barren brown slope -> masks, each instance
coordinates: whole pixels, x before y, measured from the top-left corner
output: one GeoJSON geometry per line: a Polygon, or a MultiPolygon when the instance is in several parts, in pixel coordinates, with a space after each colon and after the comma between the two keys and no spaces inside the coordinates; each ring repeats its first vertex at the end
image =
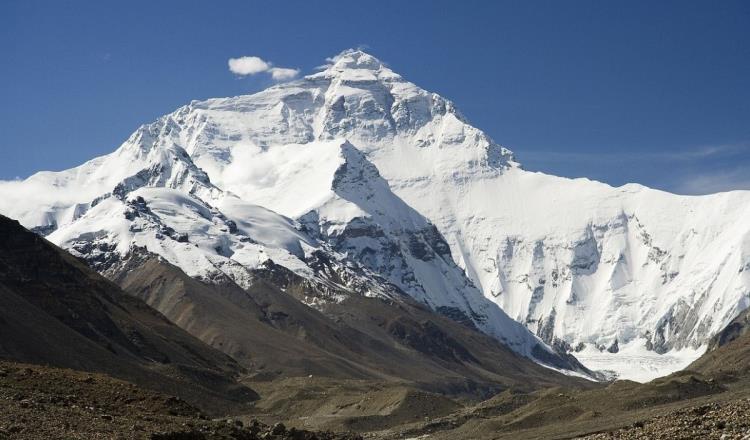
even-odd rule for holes
{"type": "Polygon", "coordinates": [[[261,373],[268,378],[277,378],[312,375],[344,379],[359,379],[410,384],[423,389],[454,395],[486,396],[510,386],[532,389],[551,385],[590,386],[590,382],[562,375],[517,355],[496,340],[418,305],[408,299],[388,301],[351,294],[342,302],[326,302],[319,311],[304,304],[298,298],[321,296],[309,283],[278,267],[257,273],[257,282],[246,291],[227,279],[221,286],[205,284],[184,274],[180,269],[154,256],[135,255],[115,273],[108,274],[127,291],[145,301],[183,328],[212,346],[234,357],[254,373],[261,373]]]}
{"type": "Polygon", "coordinates": [[[143,302],[126,294],[119,288],[64,251],[25,229],[13,220],[0,216],[0,358],[105,373],[148,387],[182,397],[209,410],[221,412],[231,407],[246,405],[257,398],[257,394],[247,387],[238,385],[235,379],[242,369],[233,359],[203,343],[170,322],[143,302]]]}
{"type": "Polygon", "coordinates": [[[712,338],[706,353],[688,367],[688,369],[707,374],[732,377],[734,376],[750,378],[750,309],[746,309],[723,330],[712,338]]]}
{"type": "Polygon", "coordinates": [[[179,399],[143,388],[102,374],[0,361],[0,440],[77,439],[226,440],[361,440],[360,436],[349,434],[336,434],[328,432],[312,432],[261,424],[250,420],[244,424],[236,419],[210,419],[196,408],[179,399]]]}

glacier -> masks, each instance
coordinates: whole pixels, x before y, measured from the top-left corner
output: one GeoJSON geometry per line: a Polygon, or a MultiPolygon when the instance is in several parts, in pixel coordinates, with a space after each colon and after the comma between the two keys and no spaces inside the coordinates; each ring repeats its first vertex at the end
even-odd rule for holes
{"type": "Polygon", "coordinates": [[[738,191],[702,196],[681,196],[632,184],[617,188],[587,179],[570,179],[524,170],[514,154],[471,125],[451,101],[413,85],[376,58],[360,50],[346,50],[318,72],[251,95],[192,102],[140,128],[114,152],[63,172],[40,172],[22,181],[0,182],[0,211],[86,259],[102,273],[137,247],[158,254],[193,276],[212,281],[227,275],[243,286],[253,282],[252,272],[270,261],[323,285],[342,285],[366,295],[391,296],[400,292],[498,338],[528,357],[545,344],[576,355],[586,365],[619,377],[645,381],[682,368],[702,353],[709,339],[750,304],[750,192],[738,191]],[[336,277],[319,270],[321,255],[335,264],[336,277]]]}

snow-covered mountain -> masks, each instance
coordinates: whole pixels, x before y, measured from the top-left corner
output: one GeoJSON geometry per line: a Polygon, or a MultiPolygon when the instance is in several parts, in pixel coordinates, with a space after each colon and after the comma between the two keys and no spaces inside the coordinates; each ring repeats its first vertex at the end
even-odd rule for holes
{"type": "Polygon", "coordinates": [[[192,275],[210,280],[227,275],[244,285],[252,283],[253,271],[272,261],[322,285],[339,286],[367,295],[392,296],[403,292],[441,312],[502,339],[523,354],[544,358],[539,351],[550,354],[526,328],[548,343],[569,350],[591,367],[614,370],[626,378],[645,379],[677,370],[698,356],[709,339],[750,303],[750,192],[736,192],[697,197],[678,196],[631,184],[617,188],[584,179],[566,179],[523,170],[510,153],[464,119],[449,100],[416,87],[366,52],[349,49],[335,57],[324,70],[297,81],[278,85],[253,95],[194,102],[137,130],[117,151],[67,171],[38,173],[25,180],[0,184],[0,211],[84,257],[103,272],[138,246],[158,254],[192,275]]]}

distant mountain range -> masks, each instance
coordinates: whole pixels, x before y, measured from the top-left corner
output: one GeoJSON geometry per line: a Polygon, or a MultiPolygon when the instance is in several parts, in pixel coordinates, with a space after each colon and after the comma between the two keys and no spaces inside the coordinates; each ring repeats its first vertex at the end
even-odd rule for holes
{"type": "Polygon", "coordinates": [[[619,377],[646,380],[683,368],[700,356],[713,338],[750,304],[750,192],[735,192],[697,197],[678,196],[632,184],[617,188],[584,179],[567,179],[524,170],[512,153],[466,121],[451,102],[407,81],[376,58],[359,50],[346,50],[318,73],[247,96],[195,101],[140,128],[114,152],[63,172],[40,172],[23,181],[0,183],[0,211],[65,249],[160,312],[184,330],[248,368],[299,373],[312,371],[354,377],[392,376],[436,385],[439,377],[470,377],[476,381],[518,381],[507,363],[519,366],[541,383],[561,381],[558,376],[547,376],[522,357],[569,374],[594,378],[593,370],[608,370],[619,377]],[[523,357],[508,356],[506,346],[523,357]]]}

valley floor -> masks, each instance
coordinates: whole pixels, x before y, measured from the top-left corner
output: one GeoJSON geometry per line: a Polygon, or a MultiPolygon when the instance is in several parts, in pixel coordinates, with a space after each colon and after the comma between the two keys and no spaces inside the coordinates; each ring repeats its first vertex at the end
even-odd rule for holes
{"type": "Polygon", "coordinates": [[[453,439],[550,439],[561,438],[608,439],[750,439],[750,380],[742,376],[706,377],[696,373],[683,372],[645,384],[621,381],[587,390],[556,387],[533,392],[507,390],[479,403],[457,399],[418,390],[408,384],[332,379],[311,376],[272,378],[257,375],[246,378],[246,383],[258,391],[261,398],[250,412],[211,419],[184,401],[99,374],[0,361],[0,439],[68,438],[73,439],[293,439],[297,440],[414,439],[436,440],[453,439]],[[337,434],[333,432],[355,432],[359,434],[337,434]]]}
{"type": "Polygon", "coordinates": [[[287,425],[310,429],[352,430],[372,439],[414,439],[437,440],[460,439],[506,439],[623,438],[700,439],[704,438],[747,439],[750,433],[750,380],[731,378],[717,379],[690,372],[683,372],[645,384],[621,381],[587,390],[556,387],[530,393],[507,390],[481,402],[459,401],[393,384],[375,384],[364,382],[338,382],[317,378],[293,378],[261,384],[255,381],[250,385],[262,395],[254,413],[246,418],[258,418],[268,423],[281,418],[287,425]]]}

